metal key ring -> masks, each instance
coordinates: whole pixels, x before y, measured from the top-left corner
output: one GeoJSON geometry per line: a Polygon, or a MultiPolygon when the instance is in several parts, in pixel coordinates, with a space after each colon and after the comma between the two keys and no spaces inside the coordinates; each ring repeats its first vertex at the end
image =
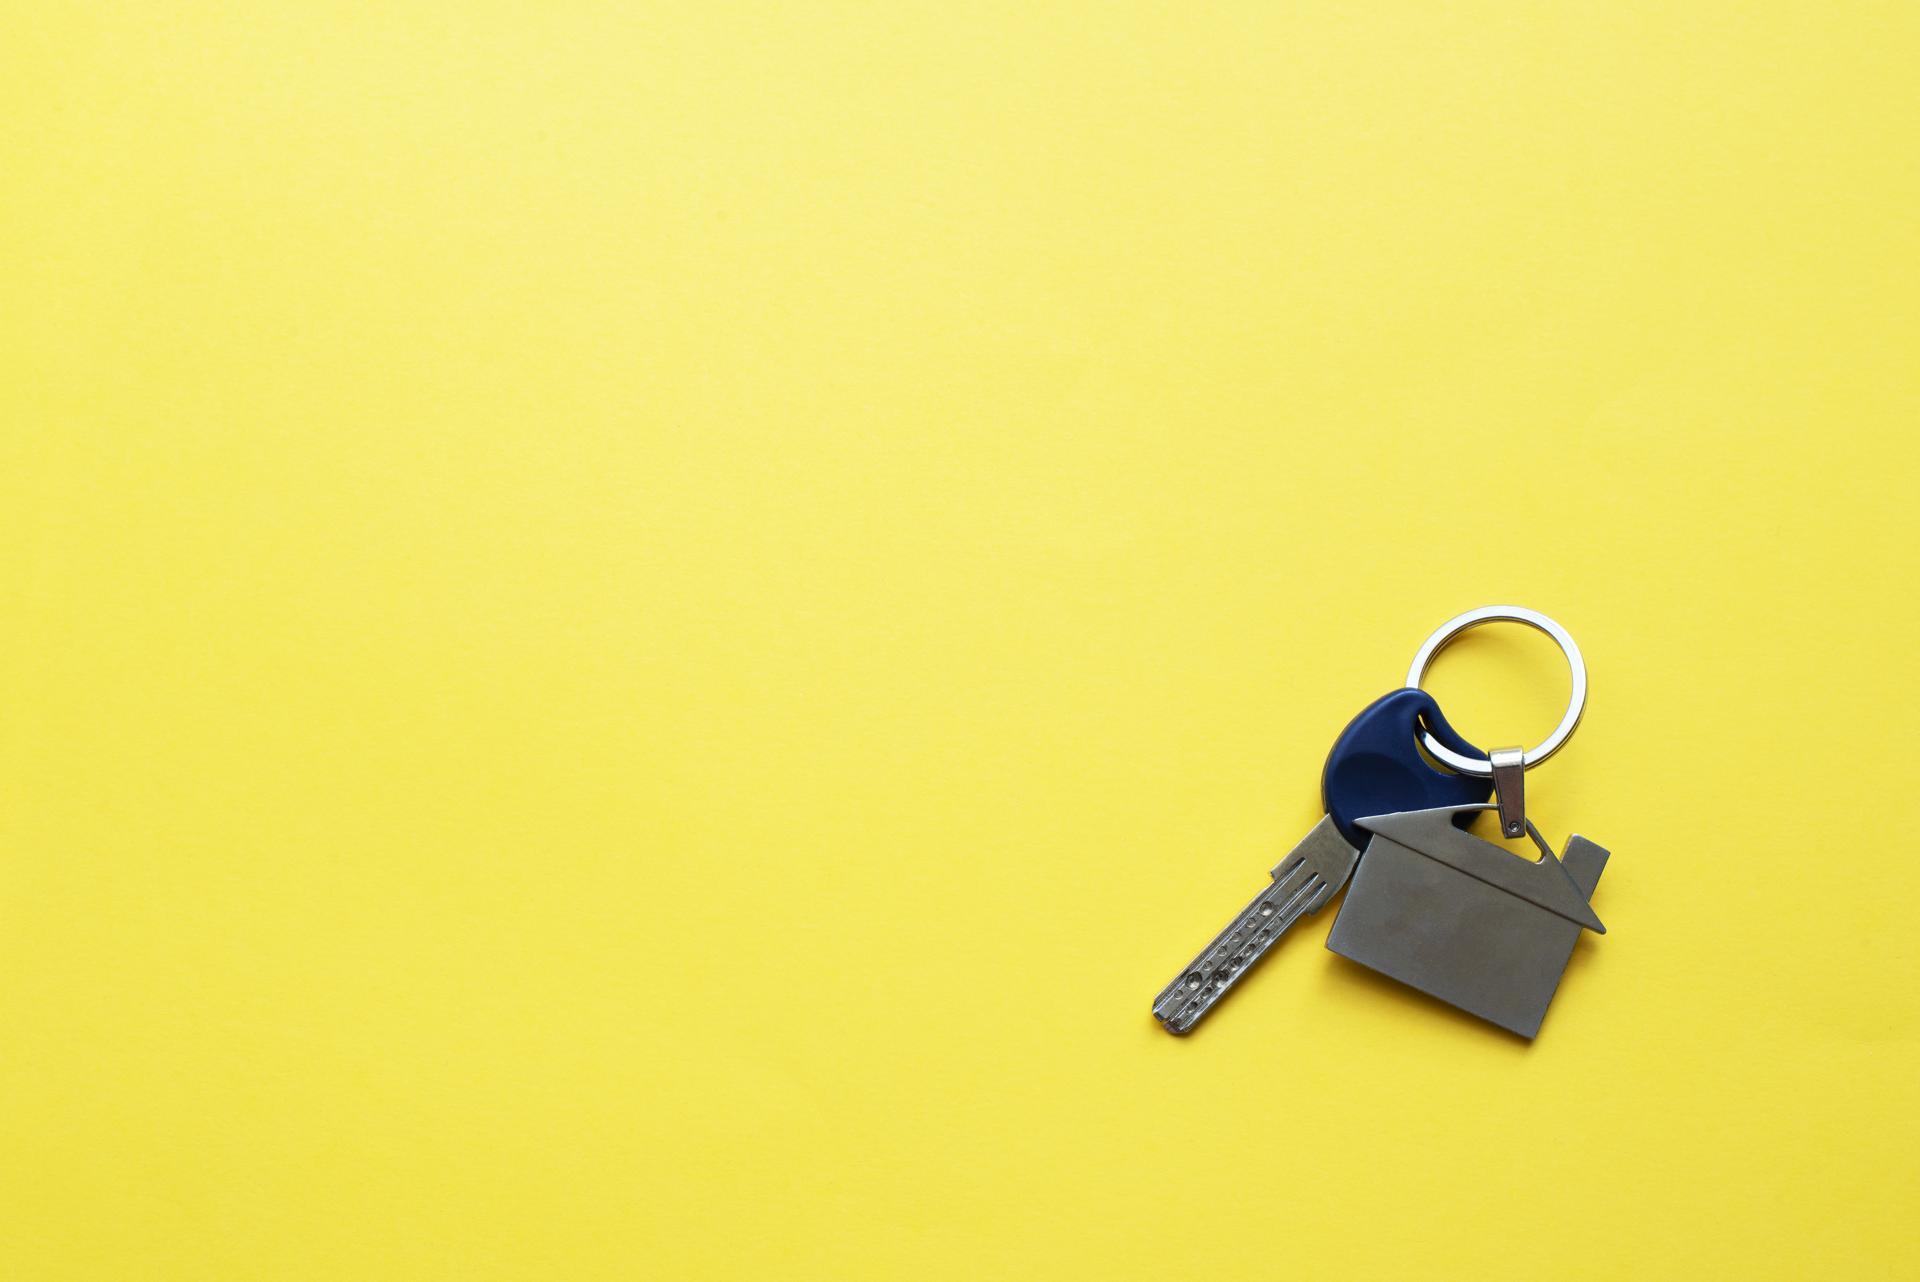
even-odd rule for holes
{"type": "MultiPolygon", "coordinates": [[[[1571,691],[1568,709],[1556,728],[1539,744],[1523,752],[1520,765],[1527,769],[1548,759],[1563,746],[1581,720],[1587,695],[1587,676],[1583,658],[1571,635],[1554,620],[1536,611],[1516,606],[1486,606],[1465,612],[1446,622],[1425,640],[1410,666],[1406,686],[1418,689],[1430,665],[1441,649],[1466,630],[1491,622],[1515,622],[1530,626],[1552,638],[1568,662],[1571,678],[1571,691]]],[[[1465,756],[1446,747],[1429,732],[1421,730],[1421,743],[1429,754],[1457,772],[1477,776],[1490,776],[1494,770],[1490,760],[1465,756]]]]}

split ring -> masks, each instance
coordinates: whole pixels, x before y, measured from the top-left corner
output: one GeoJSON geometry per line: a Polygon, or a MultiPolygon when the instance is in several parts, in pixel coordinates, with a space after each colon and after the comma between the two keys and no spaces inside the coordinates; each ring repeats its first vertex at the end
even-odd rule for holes
{"type": "MultiPolygon", "coordinates": [[[[1408,673],[1406,685],[1417,689],[1436,655],[1453,639],[1474,627],[1493,622],[1517,622],[1534,628],[1552,639],[1566,658],[1572,679],[1569,706],[1560,722],[1542,743],[1523,751],[1520,765],[1527,769],[1548,759],[1563,746],[1581,720],[1587,696],[1587,676],[1583,657],[1569,632],[1545,614],[1518,606],[1485,606],[1455,616],[1429,636],[1416,655],[1408,673]]],[[[1444,746],[1429,731],[1421,730],[1421,743],[1429,754],[1458,773],[1487,777],[1494,772],[1489,759],[1465,756],[1444,746]]]]}

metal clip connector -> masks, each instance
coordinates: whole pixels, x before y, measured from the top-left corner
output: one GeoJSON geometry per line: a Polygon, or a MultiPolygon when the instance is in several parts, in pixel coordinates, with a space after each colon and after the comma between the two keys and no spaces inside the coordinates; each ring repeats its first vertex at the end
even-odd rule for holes
{"type": "Polygon", "coordinates": [[[1518,747],[1493,749],[1489,754],[1501,828],[1507,838],[1516,838],[1525,834],[1527,829],[1524,802],[1524,751],[1518,747]]]}

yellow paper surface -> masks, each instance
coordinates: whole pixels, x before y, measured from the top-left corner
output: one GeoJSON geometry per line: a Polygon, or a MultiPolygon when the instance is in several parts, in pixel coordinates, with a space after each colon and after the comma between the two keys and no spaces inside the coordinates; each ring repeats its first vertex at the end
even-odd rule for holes
{"type": "MultiPolygon", "coordinates": [[[[448,1279],[1914,1278],[1920,1163],[1917,750],[1916,9],[1908,4],[611,4],[485,3],[15,4],[0,29],[0,1275],[21,1281],[448,1279]],[[1528,1046],[1331,957],[1316,917],[1186,1042],[1157,1030],[1149,1000],[1318,816],[1318,768],[1334,734],[1453,612],[1504,600],[1556,615],[1586,647],[1594,691],[1584,727],[1527,785],[1533,815],[1556,843],[1578,830],[1615,852],[1594,902],[1611,933],[1581,945],[1538,1043],[1528,1046]]],[[[1566,676],[1543,639],[1507,628],[1449,650],[1432,685],[1482,745],[1538,738],[1559,714],[1566,676]]]]}

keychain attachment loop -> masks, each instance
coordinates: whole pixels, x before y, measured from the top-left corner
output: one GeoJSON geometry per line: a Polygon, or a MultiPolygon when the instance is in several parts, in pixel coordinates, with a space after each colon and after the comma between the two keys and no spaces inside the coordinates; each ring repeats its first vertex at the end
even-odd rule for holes
{"type": "MultiPolygon", "coordinates": [[[[1481,607],[1461,614],[1443,624],[1424,642],[1409,669],[1406,685],[1417,689],[1439,651],[1459,635],[1475,627],[1494,622],[1516,622],[1532,627],[1552,638],[1567,660],[1571,677],[1571,690],[1568,708],[1561,721],[1542,743],[1523,751],[1519,765],[1525,770],[1547,760],[1563,746],[1580,722],[1587,696],[1587,671],[1577,644],[1564,628],[1548,616],[1523,607],[1500,605],[1481,607]]],[[[1464,756],[1441,743],[1429,732],[1421,730],[1421,743],[1429,754],[1458,773],[1479,776],[1492,775],[1495,766],[1489,759],[1464,756]]]]}

